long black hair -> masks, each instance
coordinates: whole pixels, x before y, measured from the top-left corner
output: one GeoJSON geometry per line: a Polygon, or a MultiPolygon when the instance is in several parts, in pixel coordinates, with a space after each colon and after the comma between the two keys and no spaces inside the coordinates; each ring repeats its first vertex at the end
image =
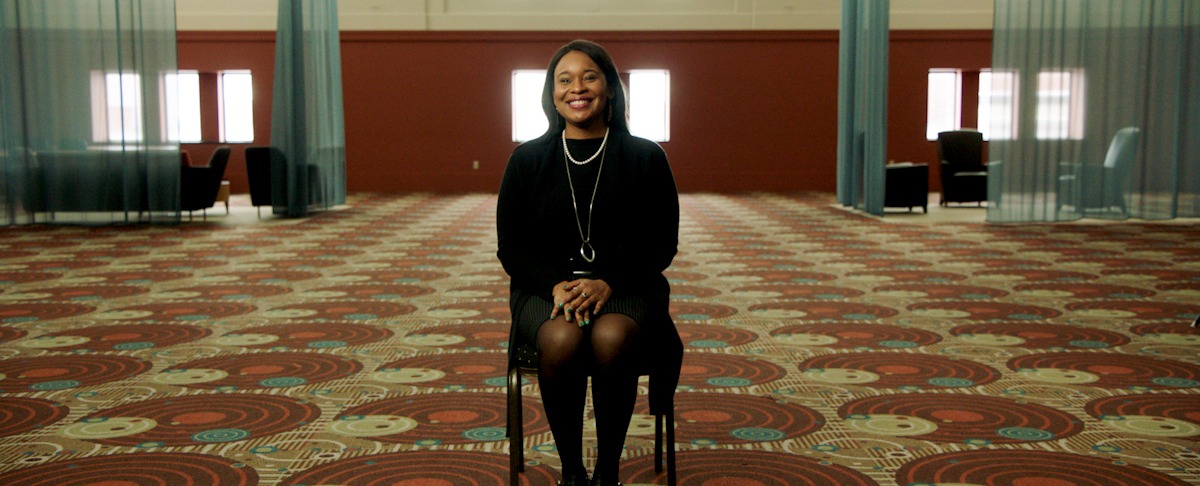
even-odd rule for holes
{"type": "Polygon", "coordinates": [[[628,104],[627,90],[611,57],[605,49],[594,42],[580,39],[571,42],[561,47],[551,59],[546,72],[542,95],[542,107],[549,123],[548,131],[542,136],[557,136],[565,127],[565,120],[557,111],[554,98],[555,69],[560,60],[567,54],[573,51],[581,52],[591,58],[603,72],[608,88],[613,95],[607,102],[608,109],[607,124],[613,131],[629,133],[627,112],[628,104]]]}

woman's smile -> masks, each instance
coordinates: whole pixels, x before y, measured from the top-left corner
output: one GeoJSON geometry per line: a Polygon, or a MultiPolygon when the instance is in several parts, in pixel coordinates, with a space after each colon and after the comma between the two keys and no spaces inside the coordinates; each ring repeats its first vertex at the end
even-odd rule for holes
{"type": "Polygon", "coordinates": [[[577,98],[569,101],[568,104],[571,108],[576,109],[583,109],[588,107],[592,101],[590,98],[577,98]]]}

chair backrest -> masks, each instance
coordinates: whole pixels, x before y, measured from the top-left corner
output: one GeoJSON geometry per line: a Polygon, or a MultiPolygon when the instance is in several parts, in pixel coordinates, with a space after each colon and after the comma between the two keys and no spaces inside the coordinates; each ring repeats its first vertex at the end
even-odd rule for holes
{"type": "Polygon", "coordinates": [[[982,161],[983,140],[981,132],[969,130],[956,130],[954,131],[946,131],[938,133],[937,145],[939,160],[947,163],[948,168],[953,172],[966,171],[980,171],[985,170],[982,161]]]}
{"type": "Polygon", "coordinates": [[[209,170],[206,172],[207,178],[203,183],[204,200],[207,200],[211,196],[214,203],[219,190],[221,182],[224,178],[224,175],[231,152],[231,148],[227,146],[223,146],[217,148],[212,154],[206,166],[205,167],[209,170]]]}
{"type": "Polygon", "coordinates": [[[1110,144],[1104,162],[1105,173],[1103,183],[1104,204],[1110,206],[1119,206],[1124,207],[1125,196],[1132,184],[1132,172],[1140,141],[1140,129],[1136,127],[1126,127],[1117,131],[1110,144]]]}
{"type": "Polygon", "coordinates": [[[218,189],[221,180],[223,180],[225,171],[231,152],[231,148],[227,146],[223,146],[216,149],[213,153],[208,163],[208,167],[212,169],[212,175],[216,180],[218,189]]]}
{"type": "Polygon", "coordinates": [[[282,154],[275,147],[261,146],[246,147],[245,153],[247,176],[252,206],[272,206],[272,184],[271,175],[273,158],[282,158],[282,154]]]}
{"type": "Polygon", "coordinates": [[[1130,167],[1135,159],[1140,137],[1140,130],[1136,127],[1126,127],[1117,131],[1112,140],[1109,147],[1105,158],[1104,165],[1106,168],[1115,169],[1122,167],[1130,167]]]}

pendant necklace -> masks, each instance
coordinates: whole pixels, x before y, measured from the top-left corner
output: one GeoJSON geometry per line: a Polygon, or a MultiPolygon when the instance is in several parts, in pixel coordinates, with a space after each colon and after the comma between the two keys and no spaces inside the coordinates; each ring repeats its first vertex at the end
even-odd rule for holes
{"type": "Polygon", "coordinates": [[[608,134],[606,129],[605,138],[596,154],[587,160],[582,162],[574,161],[566,147],[565,130],[563,137],[565,157],[564,162],[567,171],[568,181],[571,192],[573,210],[582,243],[580,249],[580,255],[588,263],[593,262],[596,256],[596,252],[590,241],[593,206],[600,182],[606,150],[605,146],[608,134]],[[600,163],[597,170],[596,181],[588,208],[588,222],[586,233],[580,220],[576,196],[570,171],[570,165],[566,165],[568,161],[580,165],[586,164],[595,158],[600,155],[600,163]]]}

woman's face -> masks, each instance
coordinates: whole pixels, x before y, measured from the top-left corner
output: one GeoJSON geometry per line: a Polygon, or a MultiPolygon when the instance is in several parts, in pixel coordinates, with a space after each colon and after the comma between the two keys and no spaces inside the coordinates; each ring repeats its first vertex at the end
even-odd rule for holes
{"type": "Polygon", "coordinates": [[[554,69],[554,100],[557,112],[565,119],[569,135],[583,136],[594,135],[597,131],[602,132],[606,126],[605,119],[610,93],[602,69],[587,55],[578,51],[571,51],[562,57],[554,69]]]}

